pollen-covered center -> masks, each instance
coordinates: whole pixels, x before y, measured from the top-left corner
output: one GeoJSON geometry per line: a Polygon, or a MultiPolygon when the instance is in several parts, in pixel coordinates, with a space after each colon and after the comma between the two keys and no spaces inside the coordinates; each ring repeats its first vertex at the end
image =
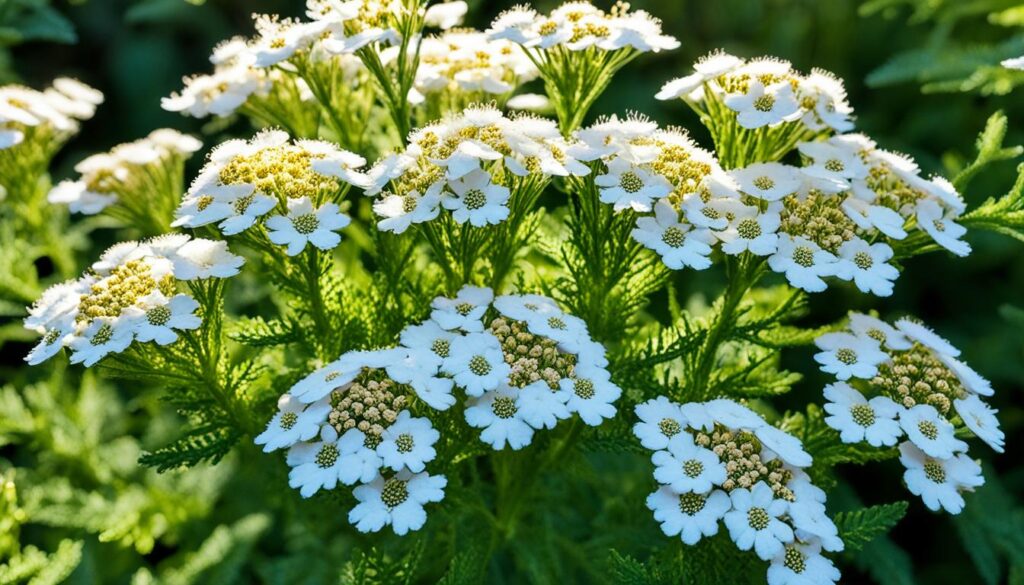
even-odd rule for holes
{"type": "Polygon", "coordinates": [[[628,171],[621,174],[619,183],[621,188],[628,193],[635,193],[640,191],[643,187],[643,181],[637,174],[631,171],[628,171]]]}
{"type": "Polygon", "coordinates": [[[937,484],[943,484],[946,480],[946,475],[944,467],[938,462],[934,460],[929,460],[924,463],[923,467],[925,475],[929,480],[937,484]]]}
{"type": "Polygon", "coordinates": [[[113,329],[111,325],[107,323],[105,323],[100,326],[90,340],[91,345],[98,346],[107,343],[112,337],[113,333],[113,329]]]}
{"type": "Polygon", "coordinates": [[[248,195],[240,197],[235,200],[232,205],[234,210],[236,214],[244,214],[254,200],[256,194],[254,193],[248,195]]]}
{"type": "Polygon", "coordinates": [[[336,445],[332,443],[328,443],[321,446],[315,457],[315,461],[318,466],[322,468],[327,468],[333,466],[339,457],[340,455],[339,451],[336,445]]]}
{"type": "Polygon", "coordinates": [[[681,512],[689,516],[693,516],[700,512],[705,507],[706,501],[706,497],[703,495],[695,493],[687,493],[679,495],[679,508],[681,512]]]}
{"type": "Polygon", "coordinates": [[[685,232],[681,229],[675,226],[670,226],[664,230],[662,237],[662,241],[666,244],[674,248],[678,248],[682,246],[685,241],[685,232]]]}
{"type": "Polygon", "coordinates": [[[279,420],[279,425],[282,429],[287,431],[294,427],[298,420],[298,415],[293,412],[284,412],[281,416],[279,420]]]}
{"type": "Polygon", "coordinates": [[[806,560],[804,554],[794,547],[786,548],[786,551],[784,557],[784,565],[795,573],[800,574],[806,570],[806,560]]]}
{"type": "Polygon", "coordinates": [[[683,473],[690,478],[697,478],[704,472],[704,466],[702,462],[696,459],[689,459],[682,463],[683,473]]]}
{"type": "Polygon", "coordinates": [[[396,507],[407,501],[409,496],[407,482],[394,478],[386,480],[381,493],[381,499],[384,504],[390,508],[396,507]]]}
{"type": "Polygon", "coordinates": [[[175,279],[170,273],[162,277],[154,276],[150,264],[142,259],[129,261],[112,269],[109,275],[91,286],[88,294],[82,297],[79,303],[79,321],[87,321],[100,317],[118,317],[126,307],[135,305],[137,301],[157,289],[166,296],[172,296],[175,291],[175,279]]]}
{"type": "Polygon", "coordinates": [[[507,396],[497,396],[492,403],[491,407],[494,414],[501,419],[508,419],[512,417],[516,414],[517,410],[514,399],[507,396]]]}
{"type": "Polygon", "coordinates": [[[810,247],[804,246],[798,246],[793,250],[792,258],[795,263],[803,267],[808,268],[814,265],[814,252],[810,247]]]}
{"type": "Polygon", "coordinates": [[[923,420],[918,422],[917,426],[922,435],[931,440],[936,440],[939,433],[939,429],[933,421],[923,420]]]}
{"type": "Polygon", "coordinates": [[[590,379],[578,378],[574,380],[573,391],[578,397],[585,400],[593,398],[595,394],[595,388],[593,383],[590,379]]]}
{"type": "MultiPolygon", "coordinates": [[[[561,380],[572,376],[576,362],[576,356],[560,350],[556,342],[550,338],[533,334],[525,323],[499,316],[490,323],[489,329],[500,343],[504,359],[511,369],[507,380],[510,386],[521,388],[538,381],[543,381],[554,391],[560,387],[561,380]]],[[[554,317],[548,321],[548,325],[554,329],[566,326],[563,320],[554,317]]]]}
{"type": "Polygon", "coordinates": [[[469,370],[474,374],[478,376],[484,376],[490,373],[492,369],[492,367],[488,360],[482,355],[475,355],[470,358],[468,365],[469,370]]]}
{"type": "Polygon", "coordinates": [[[476,210],[485,206],[486,202],[486,196],[483,191],[476,189],[472,189],[463,194],[463,200],[466,207],[471,210],[476,210]]]}
{"type": "Polygon", "coordinates": [[[294,228],[298,233],[305,235],[309,235],[318,229],[319,225],[319,220],[313,212],[293,217],[292,221],[294,228]]]}
{"type": "Polygon", "coordinates": [[[331,411],[328,415],[328,421],[340,435],[353,428],[357,428],[365,434],[364,445],[373,448],[380,442],[383,431],[397,420],[398,413],[405,409],[408,403],[405,386],[399,384],[388,378],[383,370],[363,370],[352,382],[334,390],[330,395],[331,411]]]}
{"type": "Polygon", "coordinates": [[[681,426],[679,422],[670,418],[663,418],[658,424],[658,428],[663,435],[667,437],[673,437],[682,431],[681,426]]]}
{"type": "Polygon", "coordinates": [[[472,304],[467,302],[461,302],[455,306],[456,312],[463,316],[467,316],[476,307],[472,304]]]}
{"type": "Polygon", "coordinates": [[[850,407],[849,411],[854,422],[863,427],[868,427],[875,423],[876,417],[874,410],[868,404],[857,404],[850,407]]]}
{"type": "Polygon", "coordinates": [[[414,439],[412,435],[408,433],[402,433],[397,437],[395,441],[397,449],[400,453],[408,453],[412,451],[414,447],[414,439]]]}
{"type": "Polygon", "coordinates": [[[753,107],[760,112],[770,112],[774,108],[776,101],[775,97],[771,95],[766,94],[756,98],[753,102],[753,107]]]}
{"type": "Polygon", "coordinates": [[[146,319],[149,324],[155,326],[162,326],[168,323],[172,315],[170,309],[165,306],[159,306],[151,309],[146,312],[146,319]]]}
{"type": "Polygon", "coordinates": [[[787,484],[792,478],[792,472],[784,467],[782,461],[777,457],[767,460],[761,457],[762,446],[754,434],[744,431],[734,431],[716,424],[712,432],[697,432],[694,436],[694,442],[698,445],[710,450],[717,455],[726,468],[727,476],[721,486],[727,493],[739,488],[750,488],[759,481],[764,481],[773,491],[776,497],[792,502],[796,498],[787,484]]]}
{"type": "Polygon", "coordinates": [[[407,214],[413,212],[417,207],[419,202],[419,198],[415,196],[410,194],[402,197],[402,207],[403,213],[407,214]]]}
{"type": "Polygon", "coordinates": [[[759,531],[764,530],[769,526],[770,521],[770,517],[765,509],[758,507],[751,507],[748,511],[748,523],[751,528],[759,531]]]}
{"type": "Polygon", "coordinates": [[[567,325],[561,318],[555,317],[550,317],[547,321],[548,326],[554,329],[559,330],[563,330],[567,329],[567,325]]]}
{"type": "Polygon", "coordinates": [[[862,270],[868,270],[874,265],[874,261],[870,254],[864,251],[860,251],[855,254],[853,260],[855,265],[862,270]]]}
{"type": "Polygon", "coordinates": [[[838,361],[846,365],[852,365],[856,363],[858,358],[857,353],[853,349],[847,348],[841,348],[835,351],[835,356],[838,361]]]}
{"type": "Polygon", "coordinates": [[[767,176],[760,176],[755,178],[752,182],[754,186],[758,189],[762,191],[767,191],[775,187],[775,181],[771,178],[767,176]]]}
{"type": "Polygon", "coordinates": [[[875,328],[872,328],[866,331],[866,336],[877,341],[881,344],[885,344],[887,337],[885,333],[879,329],[875,328]]]}
{"type": "Polygon", "coordinates": [[[756,238],[762,235],[762,229],[758,222],[753,218],[746,218],[739,222],[737,228],[737,232],[741,238],[751,240],[756,238]]]}
{"type": "Polygon", "coordinates": [[[957,376],[929,350],[916,342],[909,350],[894,353],[891,361],[879,365],[878,373],[870,383],[882,389],[885,394],[908,409],[920,403],[933,405],[942,415],[948,415],[953,406],[952,400],[966,397],[967,392],[957,376]]]}
{"type": "Polygon", "coordinates": [[[433,341],[431,348],[434,353],[440,357],[445,358],[450,356],[450,343],[448,339],[438,338],[433,341]]]}
{"type": "Polygon", "coordinates": [[[311,162],[322,157],[290,143],[278,146],[267,147],[250,154],[236,156],[223,166],[219,174],[220,182],[225,185],[240,184],[250,184],[255,186],[257,191],[265,193],[280,193],[289,198],[312,197],[325,190],[336,190],[339,186],[338,179],[315,172],[311,166],[311,162]]]}

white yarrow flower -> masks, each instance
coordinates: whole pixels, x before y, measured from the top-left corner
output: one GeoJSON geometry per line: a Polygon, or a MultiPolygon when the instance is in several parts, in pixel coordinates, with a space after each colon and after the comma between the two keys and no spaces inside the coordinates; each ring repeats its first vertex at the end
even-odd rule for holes
{"type": "Polygon", "coordinates": [[[648,496],[646,506],[653,511],[655,520],[659,522],[662,530],[666,536],[679,535],[682,541],[689,545],[696,544],[701,538],[718,534],[719,522],[731,507],[730,497],[719,489],[707,494],[690,493],[678,494],[667,486],[663,486],[648,496]]]}
{"type": "Polygon", "coordinates": [[[860,392],[843,382],[836,382],[825,387],[824,394],[828,401],[823,408],[830,415],[825,418],[825,423],[839,432],[841,440],[845,443],[853,443],[864,441],[875,447],[894,446],[903,433],[897,420],[901,407],[889,398],[884,396],[877,396],[868,401],[860,392]]]}
{"type": "Polygon", "coordinates": [[[731,492],[732,510],[724,515],[724,520],[732,539],[740,550],[754,550],[761,560],[770,560],[784,550],[784,545],[793,541],[794,536],[792,528],[780,519],[787,512],[788,504],[785,500],[775,498],[771,488],[760,480],[752,489],[738,488],[731,492]]]}
{"type": "Polygon", "coordinates": [[[668,443],[667,450],[654,452],[651,459],[655,466],[654,477],[661,484],[670,486],[677,493],[693,492],[702,494],[710,491],[713,486],[720,486],[727,478],[726,468],[715,453],[694,443],[692,436],[686,432],[673,437],[668,443]]]}
{"type": "Polygon", "coordinates": [[[267,219],[265,223],[268,230],[268,237],[275,244],[287,246],[287,254],[292,257],[304,251],[307,242],[321,250],[328,250],[337,246],[341,240],[340,235],[334,232],[348,226],[351,220],[347,215],[340,213],[336,204],[328,203],[315,209],[308,196],[288,200],[288,217],[278,215],[267,219]]]}
{"type": "Polygon", "coordinates": [[[415,474],[425,470],[425,464],[436,457],[436,452],[433,446],[440,437],[440,433],[433,427],[430,420],[426,418],[414,418],[409,411],[403,410],[398,417],[381,435],[381,441],[375,450],[383,461],[383,465],[397,471],[407,468],[415,474]]]}
{"type": "Polygon", "coordinates": [[[952,424],[943,417],[936,408],[929,404],[918,404],[900,412],[900,425],[911,442],[929,456],[942,459],[948,459],[958,452],[966,452],[967,444],[955,437],[955,429],[952,424]]]}
{"type": "Polygon", "coordinates": [[[852,378],[870,379],[877,374],[879,365],[889,360],[890,356],[886,352],[882,351],[877,341],[871,338],[858,336],[844,332],[832,332],[821,335],[815,341],[815,345],[822,350],[813,357],[820,364],[822,371],[833,374],[840,380],[844,381],[852,378]]]}
{"type": "Polygon", "coordinates": [[[353,494],[359,503],[349,512],[348,519],[361,532],[375,532],[390,524],[395,533],[400,536],[419,529],[425,524],[426,518],[425,504],[439,502],[444,499],[444,489],[447,485],[447,480],[444,475],[432,476],[427,473],[414,473],[404,470],[390,478],[378,477],[371,482],[354,488],[353,494]]]}
{"type": "Polygon", "coordinates": [[[900,461],[905,467],[904,480],[910,492],[921,497],[926,506],[934,512],[942,509],[952,514],[960,514],[965,504],[961,491],[972,491],[984,483],[980,465],[963,453],[948,459],[932,458],[909,442],[905,442],[899,445],[900,461]]]}

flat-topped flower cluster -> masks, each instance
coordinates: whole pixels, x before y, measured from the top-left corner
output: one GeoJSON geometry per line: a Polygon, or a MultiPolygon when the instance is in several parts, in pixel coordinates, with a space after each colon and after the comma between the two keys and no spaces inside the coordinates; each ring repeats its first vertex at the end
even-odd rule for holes
{"type": "Polygon", "coordinates": [[[64,141],[78,130],[79,122],[92,118],[98,105],[104,101],[102,93],[79,81],[69,78],[54,79],[52,86],[42,91],[19,85],[0,86],[0,152],[21,144],[27,139],[37,139],[38,145],[49,151],[55,151],[64,141]],[[58,144],[47,144],[47,139],[58,144]]]}
{"type": "Polygon", "coordinates": [[[478,105],[414,131],[404,151],[386,156],[375,164],[367,173],[369,185],[365,194],[378,197],[373,209],[383,218],[378,224],[380,230],[402,233],[412,225],[427,222],[437,218],[442,208],[449,210],[455,222],[480,227],[501,222],[509,217],[510,199],[538,194],[553,176],[579,176],[588,174],[590,169],[574,157],[576,145],[564,139],[553,121],[529,115],[506,116],[494,107],[478,105]]]}
{"type": "Polygon", "coordinates": [[[111,247],[80,278],[51,286],[30,309],[24,324],[26,328],[44,336],[25,359],[33,366],[52,357],[65,347],[71,350],[70,362],[91,366],[109,354],[123,352],[135,341],[167,345],[176,341],[180,331],[197,329],[202,321],[196,314],[199,304],[188,294],[180,291],[180,283],[211,278],[228,278],[238,273],[244,259],[227,251],[227,243],[172,234],[143,241],[124,242],[111,247]]]}
{"type": "Polygon", "coordinates": [[[646,501],[666,536],[679,536],[686,545],[694,545],[705,537],[717,535],[722,520],[739,550],[754,550],[758,557],[770,563],[766,581],[772,585],[792,583],[835,583],[841,575],[830,560],[820,554],[822,549],[836,553],[844,548],[835,525],[825,512],[826,495],[802,470],[813,462],[798,439],[771,425],[747,407],[726,398],[699,403],[678,404],[660,396],[635,407],[639,421],[632,430],[644,447],[653,451],[654,479],[661,485],[646,501]]]}
{"type": "Polygon", "coordinates": [[[904,317],[893,325],[867,315],[852,313],[848,330],[821,335],[815,342],[822,351],[815,356],[823,371],[835,375],[839,381],[825,388],[827,424],[840,432],[840,439],[846,443],[866,442],[875,447],[891,447],[899,443],[900,460],[906,468],[904,479],[909,490],[922,498],[928,508],[958,514],[965,504],[961,492],[970,491],[984,483],[980,466],[966,454],[968,445],[957,436],[970,432],[998,452],[1003,452],[1005,438],[994,410],[981,399],[994,394],[990,383],[960,359],[960,351],[921,323],[904,317]]]}

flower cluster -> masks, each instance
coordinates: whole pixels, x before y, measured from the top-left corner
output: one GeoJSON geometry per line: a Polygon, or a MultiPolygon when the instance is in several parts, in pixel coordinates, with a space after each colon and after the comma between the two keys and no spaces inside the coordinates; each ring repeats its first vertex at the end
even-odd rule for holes
{"type": "Polygon", "coordinates": [[[52,87],[39,91],[19,85],[0,86],[0,151],[9,149],[37,136],[38,144],[47,148],[57,149],[46,142],[50,140],[61,143],[77,131],[79,121],[90,119],[94,115],[96,106],[103,102],[102,93],[76,80],[68,78],[59,78],[54,80],[52,87]]]}
{"type": "Polygon", "coordinates": [[[770,585],[794,583],[832,584],[841,576],[830,560],[820,554],[822,549],[836,553],[844,548],[835,525],[825,512],[825,492],[813,485],[803,469],[812,463],[798,439],[771,425],[747,407],[726,398],[702,403],[678,404],[660,396],[635,407],[640,420],[632,429],[643,446],[653,451],[654,477],[661,486],[647,498],[647,505],[667,536],[678,536],[689,546],[717,533],[722,520],[739,550],[754,550],[758,557],[771,563],[766,576],[770,585]]]}
{"type": "Polygon", "coordinates": [[[663,33],[660,21],[644,11],[629,11],[629,5],[618,1],[608,13],[584,1],[576,1],[563,4],[545,16],[526,6],[521,6],[505,11],[495,19],[488,32],[494,39],[506,39],[532,49],[551,51],[562,49],[573,52],[584,51],[607,51],[630,50],[638,52],[655,52],[677,48],[680,44],[675,38],[663,33]]]}
{"type": "Polygon", "coordinates": [[[368,172],[367,195],[379,195],[373,209],[382,219],[377,226],[382,230],[402,233],[411,225],[430,221],[438,217],[441,207],[451,211],[451,217],[460,225],[467,222],[477,227],[500,223],[509,217],[510,207],[517,197],[536,197],[552,176],[586,175],[590,169],[575,158],[577,146],[565,140],[552,121],[524,115],[508,118],[492,106],[471,106],[458,115],[448,117],[413,132],[404,151],[382,158],[368,172]]]}
{"type": "Polygon", "coordinates": [[[267,452],[287,448],[290,486],[300,490],[302,497],[310,497],[321,489],[332,490],[339,484],[356,485],[352,493],[359,503],[349,512],[349,521],[363,532],[376,532],[389,524],[399,536],[420,529],[426,521],[425,504],[442,501],[447,480],[443,475],[431,475],[425,471],[426,465],[436,457],[434,445],[440,437],[428,418],[414,417],[409,409],[413,396],[410,386],[396,382],[384,368],[401,357],[401,350],[351,351],[301,380],[279,399],[278,411],[255,441],[267,452]]]}
{"type": "Polygon", "coordinates": [[[473,427],[482,429],[481,439],[496,449],[520,449],[531,442],[535,430],[552,428],[575,413],[587,424],[595,426],[616,413],[613,404],[622,392],[611,380],[603,347],[591,339],[583,321],[562,311],[551,299],[538,295],[507,295],[494,298],[491,290],[466,286],[452,299],[441,297],[434,300],[431,318],[424,323],[406,328],[401,334],[401,348],[406,354],[402,362],[388,368],[393,378],[410,384],[423,401],[437,409],[446,409],[456,402],[452,387],[460,388],[467,397],[465,419],[473,427]]]}
{"type": "Polygon", "coordinates": [[[959,359],[960,351],[934,332],[918,322],[904,318],[892,325],[864,314],[851,314],[849,330],[821,335],[815,342],[822,351],[815,356],[823,371],[835,375],[840,381],[825,387],[827,424],[838,431],[844,443],[866,442],[875,447],[891,447],[899,443],[900,459],[906,469],[904,480],[912,493],[921,497],[928,508],[958,514],[964,506],[962,491],[971,491],[984,483],[980,466],[966,454],[967,444],[956,435],[968,431],[1002,453],[1005,439],[994,410],[980,398],[994,394],[990,383],[959,359]]]}
{"type": "Polygon", "coordinates": [[[853,128],[852,113],[842,81],[829,72],[817,69],[807,76],[796,72],[788,61],[766,57],[747,61],[723,52],[714,52],[700,59],[694,66],[694,73],[666,83],[656,97],[661,100],[682,99],[699,113],[710,116],[717,116],[728,110],[740,128],[750,130],[783,125],[797,125],[791,133],[798,136],[810,137],[822,132],[846,132],[853,128]]]}
{"type": "MultiPolygon", "coordinates": [[[[129,220],[139,221],[154,216],[168,221],[182,189],[184,161],[201,147],[201,143],[196,139],[171,129],[159,129],[149,134],[146,138],[117,146],[107,153],[93,155],[79,162],[74,168],[81,176],[76,180],[66,180],[53,187],[48,196],[49,202],[68,205],[70,212],[95,215],[117,204],[129,220]]],[[[168,225],[159,225],[160,231],[165,231],[168,225]]]]}
{"type": "MultiPolygon", "coordinates": [[[[485,101],[491,97],[503,98],[508,96],[519,86],[537,78],[539,73],[532,61],[515,44],[505,40],[490,40],[486,34],[478,31],[457,29],[438,35],[424,38],[419,46],[420,64],[416,72],[414,101],[437,99],[465,105],[485,101]]],[[[389,60],[397,56],[397,47],[385,51],[382,56],[389,60]]]]}
{"type": "Polygon", "coordinates": [[[364,158],[323,141],[299,140],[292,142],[284,131],[262,131],[249,141],[233,140],[221,144],[210,153],[208,161],[185,195],[178,210],[174,226],[196,227],[216,223],[224,235],[240,234],[257,225],[261,217],[274,210],[280,212],[264,221],[268,239],[275,244],[286,245],[288,255],[298,255],[308,243],[322,250],[331,249],[341,241],[336,231],[350,224],[350,218],[339,210],[339,204],[351,185],[364,183],[364,178],[356,169],[366,163],[364,158]]]}
{"type": "Polygon", "coordinates": [[[91,366],[109,354],[123,352],[134,340],[168,345],[178,340],[178,331],[198,329],[201,320],[195,313],[200,304],[189,295],[179,291],[179,283],[202,279],[231,277],[239,272],[244,259],[228,252],[226,243],[171,234],[144,241],[123,242],[110,248],[80,278],[51,286],[30,309],[24,323],[26,328],[44,336],[25,359],[32,366],[48,359],[65,347],[71,350],[70,362],[91,366]]]}

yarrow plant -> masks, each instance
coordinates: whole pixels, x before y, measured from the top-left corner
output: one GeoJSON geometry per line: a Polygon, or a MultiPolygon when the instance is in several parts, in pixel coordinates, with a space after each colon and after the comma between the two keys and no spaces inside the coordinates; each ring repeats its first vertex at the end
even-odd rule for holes
{"type": "Polygon", "coordinates": [[[197,118],[239,116],[254,128],[241,139],[208,138],[203,168],[186,184],[185,160],[203,148],[198,139],[166,129],[78,162],[75,176],[53,184],[47,169],[54,154],[103,101],[99,92],[65,78],[43,93],[13,85],[0,88],[0,275],[28,308],[23,326],[39,338],[25,359],[34,366],[62,354],[107,376],[135,380],[141,404],[155,387],[179,415],[153,432],[139,461],[160,471],[218,463],[237,450],[247,467],[244,480],[272,493],[284,549],[310,550],[347,579],[500,581],[521,570],[537,581],[600,580],[592,554],[606,553],[612,574],[646,582],[832,584],[848,566],[873,564],[863,546],[892,528],[907,510],[905,501],[862,507],[845,475],[849,466],[896,458],[905,466],[904,483],[929,509],[960,513],[991,474],[967,454],[966,438],[977,437],[1001,453],[1006,439],[988,399],[994,389],[951,344],[911,317],[892,323],[858,312],[838,324],[822,320],[808,293],[824,293],[825,301],[893,297],[905,267],[927,252],[967,257],[973,231],[986,230],[1024,238],[1024,179],[1006,194],[970,208],[961,194],[990,163],[1019,156],[1022,149],[1003,146],[1007,118],[995,114],[979,139],[977,159],[944,177],[860,134],[842,80],[822,69],[803,74],[781,59],[710,53],[656,96],[694,109],[712,140],[634,112],[588,119],[589,110],[627,63],[680,46],[657,18],[620,2],[607,9],[571,1],[543,15],[524,5],[500,14],[484,32],[461,27],[467,6],[461,2],[309,0],[303,18],[256,15],[254,36],[230,38],[212,50],[213,73],[191,77],[161,105],[197,118]],[[837,379],[824,389],[825,407],[779,398],[801,385],[789,348],[812,345],[821,370],[837,379]],[[118,243],[80,272],[89,229],[118,229],[118,243]],[[27,278],[6,278],[8,266],[25,264],[27,278]],[[402,539],[373,535],[388,528],[402,539]],[[281,457],[253,456],[254,447],[281,457]]]}

